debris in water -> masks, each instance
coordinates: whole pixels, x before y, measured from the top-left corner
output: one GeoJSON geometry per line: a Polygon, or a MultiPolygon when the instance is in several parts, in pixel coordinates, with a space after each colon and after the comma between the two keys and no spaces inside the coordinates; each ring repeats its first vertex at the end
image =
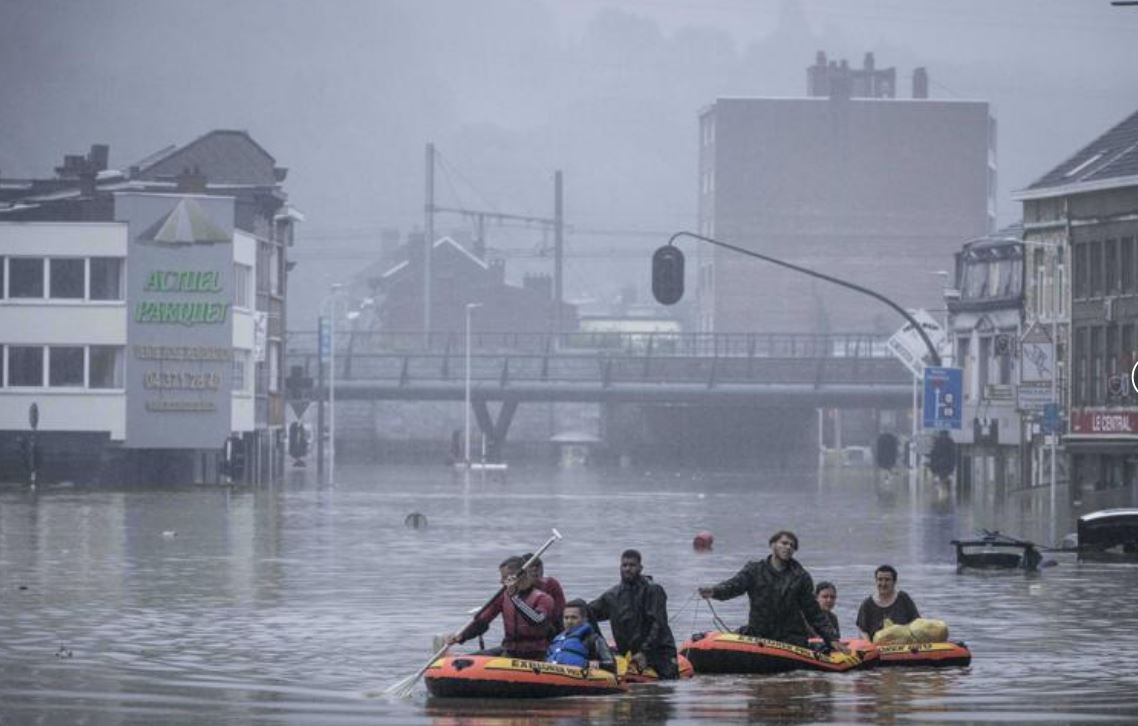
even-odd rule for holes
{"type": "Polygon", "coordinates": [[[417,512],[414,512],[406,516],[404,523],[406,527],[418,530],[426,527],[428,523],[425,515],[417,512]]]}

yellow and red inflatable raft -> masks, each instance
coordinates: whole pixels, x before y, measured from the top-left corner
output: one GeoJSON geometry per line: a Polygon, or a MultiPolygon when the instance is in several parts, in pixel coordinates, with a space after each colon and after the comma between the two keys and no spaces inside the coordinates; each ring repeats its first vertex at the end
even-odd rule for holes
{"type": "MultiPolygon", "coordinates": [[[[505,657],[473,655],[459,655],[439,658],[423,674],[429,694],[436,697],[467,698],[552,698],[570,696],[606,695],[626,692],[628,684],[650,683],[658,680],[657,674],[650,668],[641,670],[633,664],[620,663],[621,677],[600,669],[583,669],[579,667],[505,657]]],[[[690,678],[694,673],[691,664],[681,656],[677,659],[681,678],[690,678]]]]}
{"type": "Polygon", "coordinates": [[[971,663],[971,652],[964,643],[951,641],[924,643],[894,643],[873,645],[866,640],[847,640],[847,644],[853,649],[875,648],[880,653],[879,666],[884,667],[944,667],[967,666],[971,663]]]}
{"type": "Polygon", "coordinates": [[[695,635],[680,646],[680,653],[689,660],[696,673],[777,673],[795,670],[812,670],[828,672],[842,672],[873,667],[879,663],[878,647],[867,644],[864,648],[851,648],[851,654],[836,652],[827,654],[812,649],[772,640],[741,635],[734,633],[714,631],[695,635]]]}
{"type": "Polygon", "coordinates": [[[431,696],[465,698],[547,698],[569,696],[607,695],[625,692],[628,688],[613,674],[600,669],[585,669],[573,666],[504,657],[469,655],[441,657],[428,667],[424,675],[426,686],[431,696]]]}

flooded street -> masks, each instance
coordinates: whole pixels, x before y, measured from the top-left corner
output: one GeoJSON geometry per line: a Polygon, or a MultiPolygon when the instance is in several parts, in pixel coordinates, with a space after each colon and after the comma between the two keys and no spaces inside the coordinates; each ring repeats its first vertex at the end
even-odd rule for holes
{"type": "MultiPolygon", "coordinates": [[[[1138,713],[1138,680],[1132,657],[1138,652],[1137,567],[1076,563],[1069,554],[1038,576],[956,574],[950,539],[994,523],[945,504],[880,494],[867,469],[825,481],[762,473],[712,476],[688,472],[511,470],[506,476],[461,475],[442,468],[341,467],[335,487],[318,487],[307,472],[295,471],[276,488],[231,491],[213,488],[117,492],[49,488],[36,495],[11,489],[0,492],[0,723],[149,724],[153,723],[396,724],[523,723],[536,716],[558,723],[685,723],[719,721],[1118,721],[1138,713]],[[554,526],[565,536],[546,555],[546,572],[560,579],[569,598],[596,596],[618,581],[619,553],[628,546],[643,551],[645,570],[667,589],[676,641],[712,626],[708,609],[693,600],[695,586],[726,578],[750,558],[766,555],[768,535],[785,526],[800,536],[798,558],[815,577],[836,582],[842,634],[853,635],[857,605],[872,589],[875,566],[892,563],[924,616],[944,619],[974,653],[971,668],[713,677],[636,689],[627,695],[585,700],[463,703],[429,700],[421,684],[411,699],[395,702],[363,696],[417,670],[429,655],[433,636],[456,630],[496,590],[498,561],[541,546],[554,526]],[[705,528],[716,535],[713,553],[693,552],[692,535],[705,528]],[[417,531],[403,525],[410,512],[425,514],[429,525],[417,531]]],[[[731,626],[745,621],[746,597],[715,606],[731,626]]]]}

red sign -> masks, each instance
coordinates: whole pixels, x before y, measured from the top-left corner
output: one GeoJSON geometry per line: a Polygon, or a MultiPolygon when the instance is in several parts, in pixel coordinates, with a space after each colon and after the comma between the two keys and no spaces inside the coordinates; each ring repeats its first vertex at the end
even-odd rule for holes
{"type": "Polygon", "coordinates": [[[1138,434],[1138,411],[1132,410],[1092,410],[1082,409],[1073,412],[1071,420],[1071,433],[1090,434],[1096,434],[1106,436],[1122,434],[1138,434]]]}

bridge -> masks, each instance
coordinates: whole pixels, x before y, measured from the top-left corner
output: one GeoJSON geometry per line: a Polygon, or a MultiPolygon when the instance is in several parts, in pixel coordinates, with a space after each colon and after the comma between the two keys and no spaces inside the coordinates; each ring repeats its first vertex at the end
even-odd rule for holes
{"type": "MultiPolygon", "coordinates": [[[[835,408],[905,408],[912,396],[912,375],[887,352],[883,336],[865,335],[606,333],[569,333],[557,335],[506,333],[481,333],[472,336],[469,375],[472,401],[524,402],[529,401],[577,402],[756,403],[835,408]]],[[[335,394],[337,400],[464,400],[467,382],[465,341],[462,334],[435,334],[427,341],[422,333],[345,332],[337,335],[335,357],[335,394]]],[[[311,393],[290,386],[290,394],[327,399],[327,382],[320,388],[316,335],[312,332],[290,333],[286,358],[290,370],[314,381],[311,393]]]]}

